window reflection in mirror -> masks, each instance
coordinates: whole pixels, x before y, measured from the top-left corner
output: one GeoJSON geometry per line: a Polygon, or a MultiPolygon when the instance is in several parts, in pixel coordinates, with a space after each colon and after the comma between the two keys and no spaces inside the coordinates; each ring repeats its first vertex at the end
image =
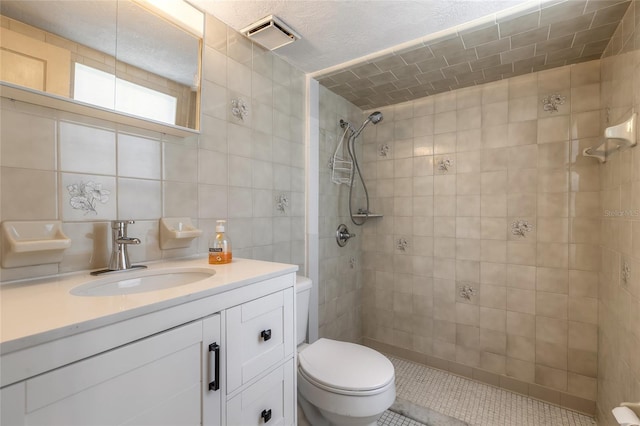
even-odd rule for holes
{"type": "Polygon", "coordinates": [[[88,104],[175,126],[198,129],[200,81],[200,61],[204,15],[186,3],[178,0],[102,0],[98,1],[74,0],[1,0],[0,5],[1,20],[0,81],[88,104]],[[161,10],[160,5],[180,6],[181,10],[161,10]],[[178,18],[186,13],[187,18],[178,18]]]}

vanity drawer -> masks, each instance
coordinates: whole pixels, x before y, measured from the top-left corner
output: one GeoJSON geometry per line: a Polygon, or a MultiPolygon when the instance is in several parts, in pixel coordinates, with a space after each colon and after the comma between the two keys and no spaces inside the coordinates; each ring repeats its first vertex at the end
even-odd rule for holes
{"type": "Polygon", "coordinates": [[[289,288],[226,310],[227,360],[227,394],[230,394],[241,386],[284,360],[286,356],[291,355],[294,349],[293,307],[294,303],[293,288],[289,288]]]}
{"type": "Polygon", "coordinates": [[[295,396],[294,391],[294,376],[293,359],[290,360],[228,401],[227,406],[227,425],[257,426],[266,424],[276,426],[293,425],[295,396]]]}

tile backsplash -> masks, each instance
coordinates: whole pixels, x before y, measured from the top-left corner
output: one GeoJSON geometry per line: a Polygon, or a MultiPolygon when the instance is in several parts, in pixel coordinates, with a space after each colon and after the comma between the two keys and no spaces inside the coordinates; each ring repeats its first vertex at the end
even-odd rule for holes
{"type": "Polygon", "coordinates": [[[129,248],[132,261],[139,262],[191,255],[206,251],[209,234],[213,231],[216,219],[226,218],[235,256],[279,261],[304,265],[304,204],[305,190],[304,111],[305,75],[273,54],[252,43],[212,16],[207,16],[203,68],[201,134],[181,138],[2,98],[1,106],[1,220],[59,219],[72,242],[61,263],[2,270],[2,281],[105,267],[109,260],[111,240],[108,222],[115,219],[132,219],[137,222],[129,227],[129,235],[142,239],[141,245],[129,248]],[[205,233],[187,249],[161,250],[159,246],[159,217],[189,216],[205,233]],[[242,98],[248,112],[244,118],[233,116],[232,100],[242,98]],[[276,197],[286,195],[290,207],[284,211],[276,209],[276,197]]]}

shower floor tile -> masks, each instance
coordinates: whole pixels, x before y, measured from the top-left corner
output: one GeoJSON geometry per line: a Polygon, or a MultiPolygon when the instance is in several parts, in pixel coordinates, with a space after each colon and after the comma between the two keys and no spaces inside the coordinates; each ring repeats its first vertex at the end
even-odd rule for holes
{"type": "MultiPolygon", "coordinates": [[[[595,426],[596,422],[592,417],[505,390],[484,384],[416,363],[391,356],[388,356],[395,368],[397,397],[410,403],[460,420],[474,426],[595,426]]],[[[385,425],[407,425],[416,426],[412,423],[381,423],[385,425]]]]}
{"type": "Polygon", "coordinates": [[[378,426],[428,426],[423,423],[413,420],[400,414],[395,413],[391,411],[387,410],[382,415],[377,422],[378,426]]]}

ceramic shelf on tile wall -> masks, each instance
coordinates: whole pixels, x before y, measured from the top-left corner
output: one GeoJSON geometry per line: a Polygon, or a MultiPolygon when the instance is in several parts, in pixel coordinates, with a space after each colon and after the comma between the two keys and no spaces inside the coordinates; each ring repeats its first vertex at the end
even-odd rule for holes
{"type": "Polygon", "coordinates": [[[590,157],[594,157],[598,159],[600,163],[604,163],[610,154],[622,148],[632,147],[637,144],[637,113],[633,112],[630,117],[624,122],[617,125],[605,128],[604,136],[597,145],[583,149],[583,156],[590,157]]]}
{"type": "Polygon", "coordinates": [[[160,245],[161,249],[172,249],[189,247],[194,239],[202,235],[203,233],[202,229],[197,229],[192,223],[190,217],[178,217],[174,218],[160,218],[160,245]]]}
{"type": "Polygon", "coordinates": [[[71,240],[62,232],[61,221],[52,220],[50,221],[4,221],[1,226],[3,243],[2,248],[2,267],[9,268],[54,263],[58,263],[62,260],[64,251],[71,246],[71,240]]]}

